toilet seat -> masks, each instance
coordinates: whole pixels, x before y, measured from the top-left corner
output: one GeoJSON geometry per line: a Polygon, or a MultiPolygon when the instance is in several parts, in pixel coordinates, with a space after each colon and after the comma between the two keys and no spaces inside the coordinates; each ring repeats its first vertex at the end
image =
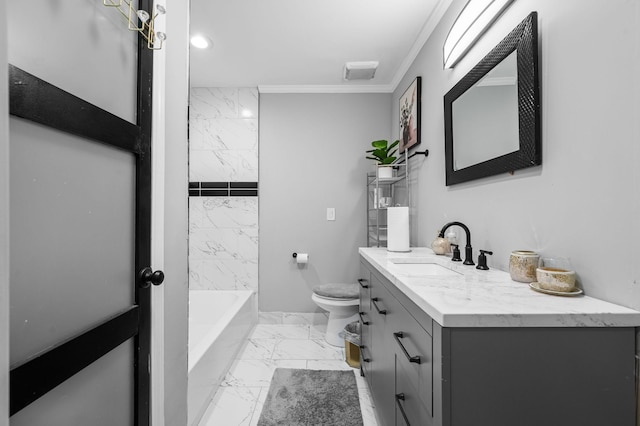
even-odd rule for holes
{"type": "Polygon", "coordinates": [[[358,284],[326,284],[318,285],[313,288],[313,293],[320,298],[332,301],[351,301],[359,299],[359,288],[358,284]]]}
{"type": "Polygon", "coordinates": [[[359,298],[355,299],[336,298],[320,296],[314,292],[312,295],[312,299],[322,303],[323,302],[331,305],[338,306],[350,306],[359,305],[359,298]]]}

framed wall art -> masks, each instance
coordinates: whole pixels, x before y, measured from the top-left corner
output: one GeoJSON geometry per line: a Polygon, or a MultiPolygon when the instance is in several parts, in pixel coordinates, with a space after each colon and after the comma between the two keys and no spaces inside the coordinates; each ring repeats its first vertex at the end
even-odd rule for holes
{"type": "Polygon", "coordinates": [[[399,103],[400,122],[399,151],[401,153],[420,143],[421,97],[421,77],[417,76],[400,98],[399,103]]]}

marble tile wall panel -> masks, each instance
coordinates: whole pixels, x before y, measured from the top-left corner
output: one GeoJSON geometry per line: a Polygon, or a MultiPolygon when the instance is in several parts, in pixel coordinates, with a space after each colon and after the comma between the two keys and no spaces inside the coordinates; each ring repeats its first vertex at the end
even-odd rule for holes
{"type": "MultiPolygon", "coordinates": [[[[189,126],[189,181],[194,182],[258,182],[258,91],[253,88],[193,88],[191,92],[189,126]]],[[[190,289],[226,290],[247,289],[258,291],[258,197],[189,197],[189,249],[190,289]]]]}
{"type": "Polygon", "coordinates": [[[258,197],[190,197],[189,203],[190,215],[189,255],[190,289],[232,290],[245,289],[258,290],[258,197]]]}
{"type": "Polygon", "coordinates": [[[258,94],[257,89],[245,88],[193,88],[191,92],[190,119],[189,181],[258,181],[258,94]]]}

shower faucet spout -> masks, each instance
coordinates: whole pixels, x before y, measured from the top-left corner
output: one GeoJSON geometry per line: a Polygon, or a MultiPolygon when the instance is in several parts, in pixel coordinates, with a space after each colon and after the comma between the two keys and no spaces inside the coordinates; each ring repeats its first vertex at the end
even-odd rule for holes
{"type": "Polygon", "coordinates": [[[468,265],[474,265],[473,258],[471,242],[471,237],[469,228],[461,222],[454,221],[444,225],[439,234],[439,238],[440,237],[444,238],[445,233],[448,228],[452,226],[459,226],[464,229],[466,234],[465,257],[463,264],[468,265]]]}

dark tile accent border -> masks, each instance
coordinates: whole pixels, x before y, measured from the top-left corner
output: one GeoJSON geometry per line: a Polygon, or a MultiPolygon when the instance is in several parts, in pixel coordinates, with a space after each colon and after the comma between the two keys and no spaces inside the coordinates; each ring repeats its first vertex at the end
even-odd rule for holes
{"type": "Polygon", "coordinates": [[[224,188],[224,189],[228,188],[229,184],[229,182],[200,182],[201,189],[202,188],[224,188]]]}
{"type": "Polygon", "coordinates": [[[258,182],[230,182],[230,188],[241,188],[245,189],[250,188],[258,188],[258,182]]]}
{"type": "Polygon", "coordinates": [[[205,196],[225,197],[232,196],[241,197],[254,196],[258,196],[258,182],[189,182],[188,188],[188,193],[190,197],[205,196]]]}
{"type": "Polygon", "coordinates": [[[210,189],[206,190],[204,189],[200,191],[200,196],[229,196],[228,192],[230,192],[226,189],[210,189]]]}
{"type": "Polygon", "coordinates": [[[230,196],[255,196],[259,195],[257,190],[230,190],[230,196]]]}

